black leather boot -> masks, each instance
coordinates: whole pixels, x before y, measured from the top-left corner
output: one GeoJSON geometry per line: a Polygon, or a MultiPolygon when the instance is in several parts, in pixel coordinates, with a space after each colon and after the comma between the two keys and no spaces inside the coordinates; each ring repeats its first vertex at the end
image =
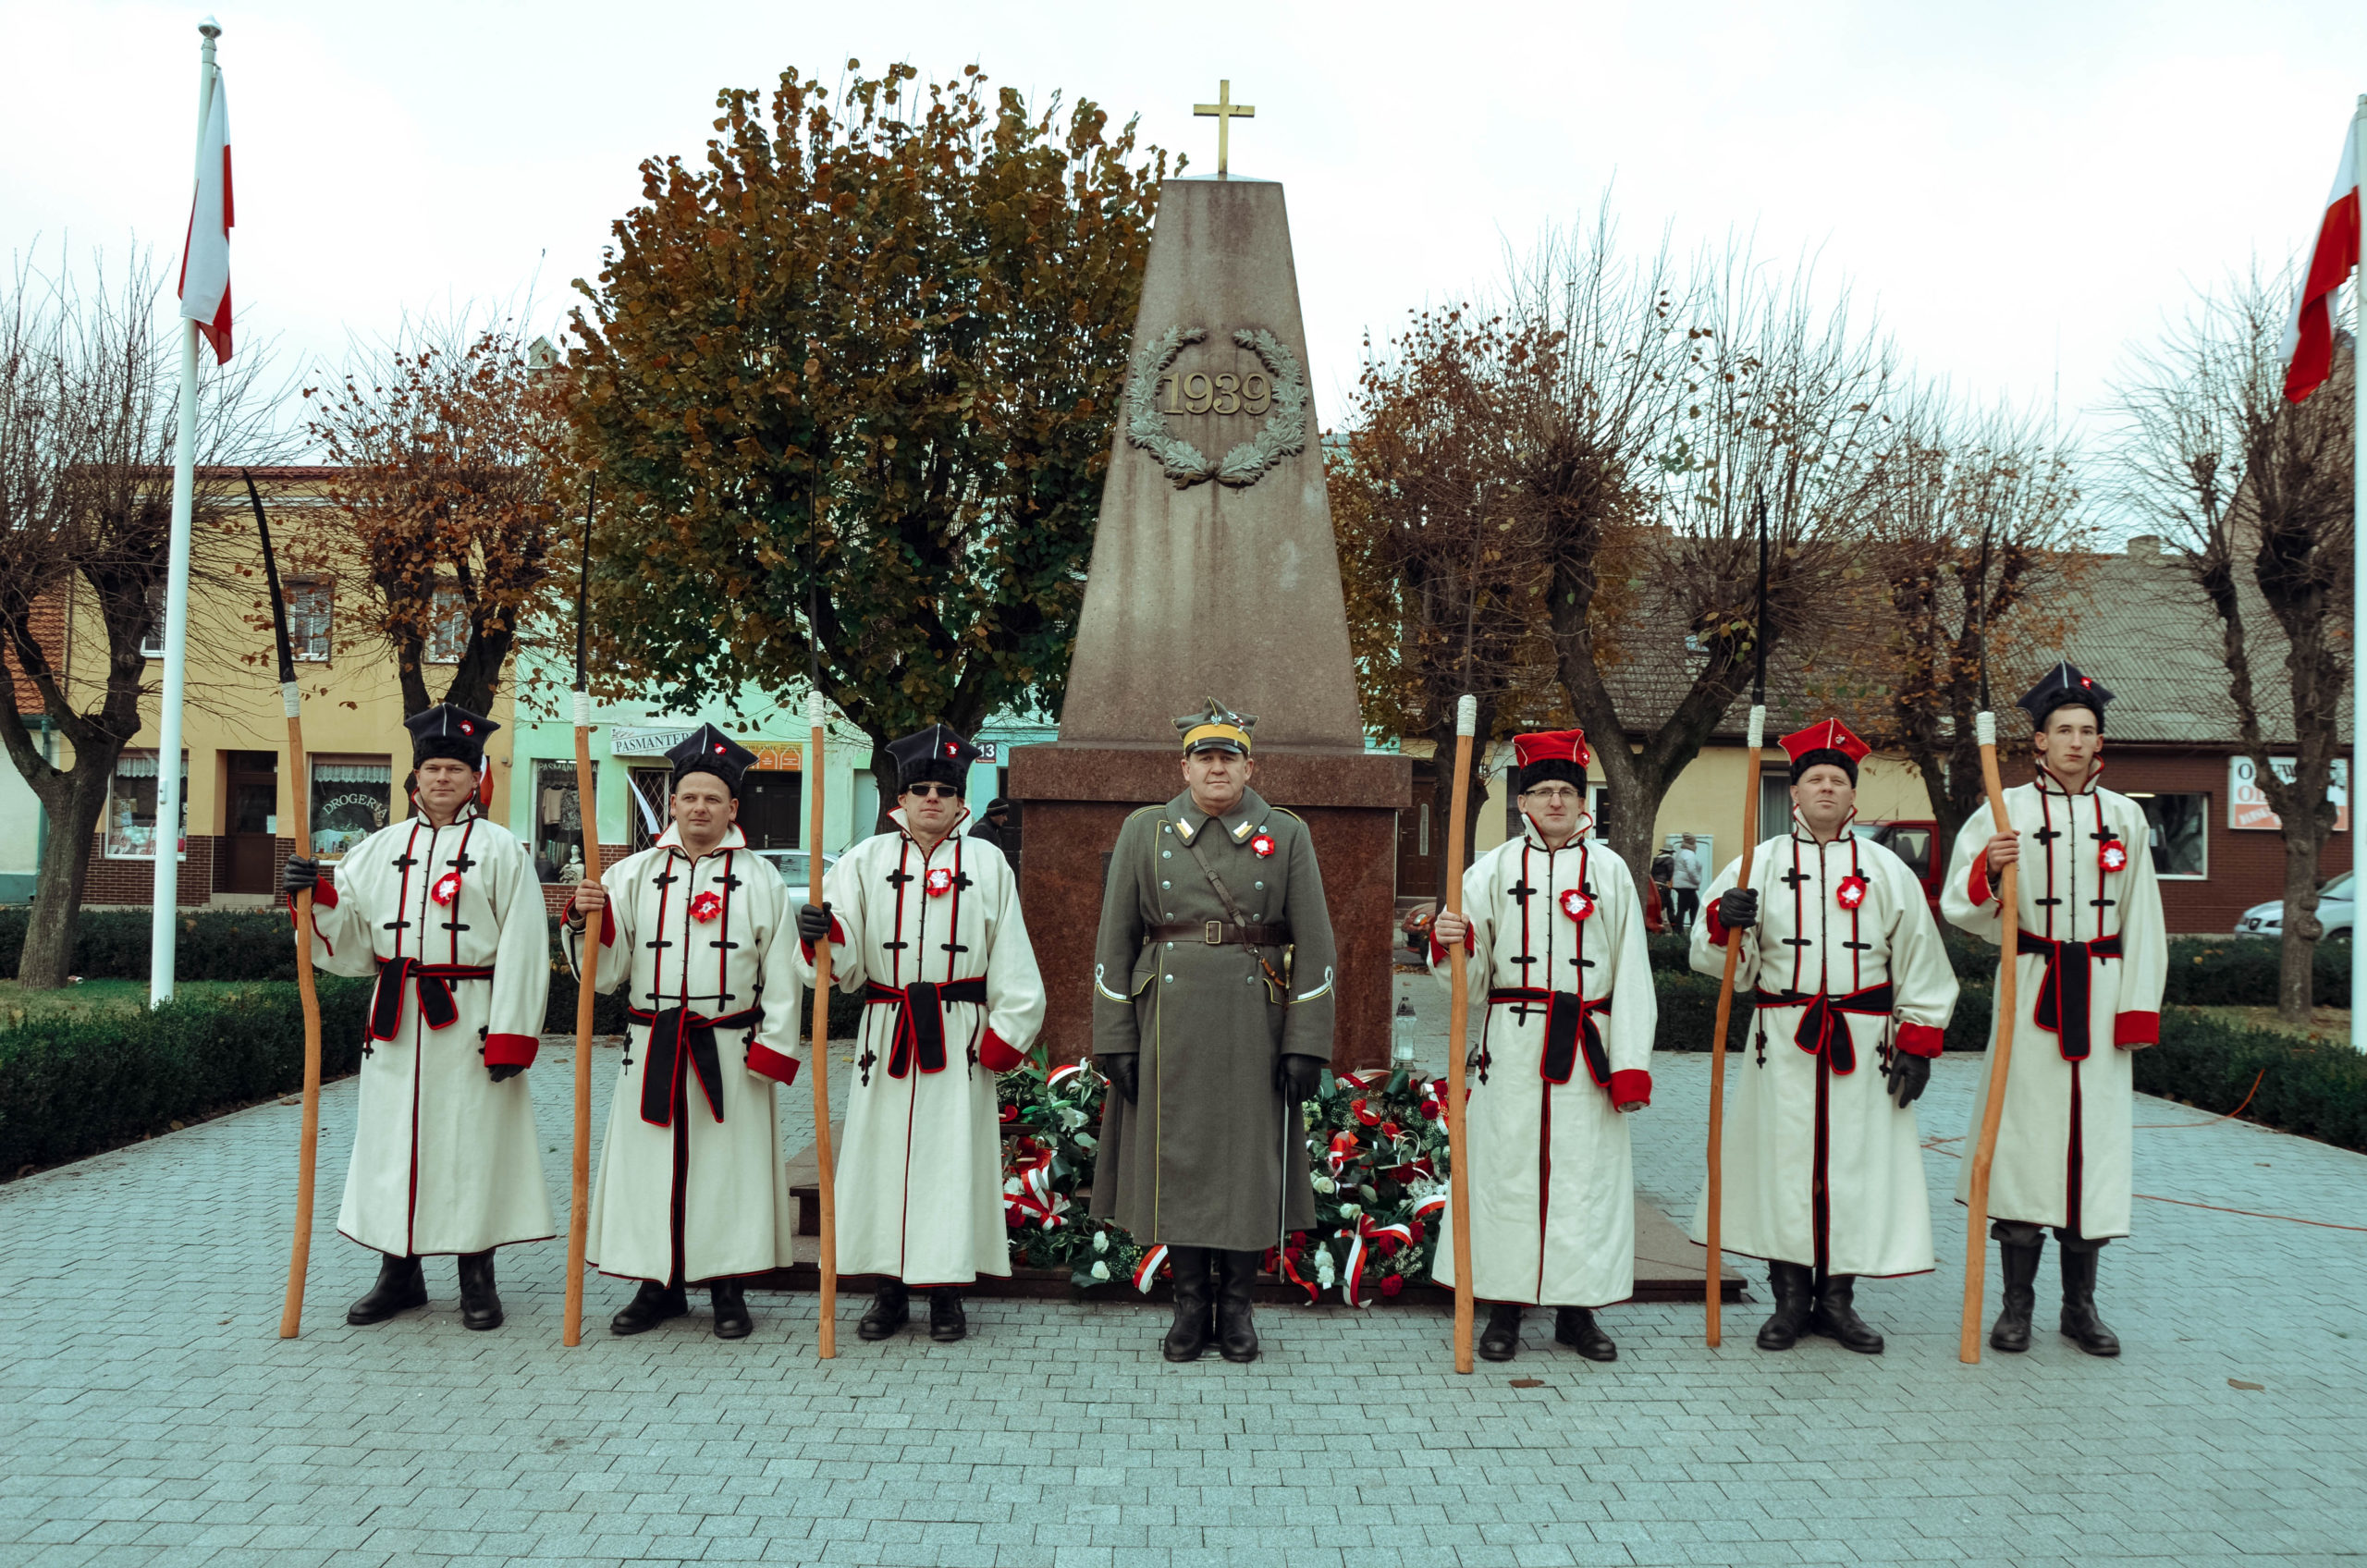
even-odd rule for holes
{"type": "Polygon", "coordinates": [[[1851,1352],[1867,1354],[1881,1354],[1884,1347],[1883,1336],[1862,1321],[1853,1307],[1854,1275],[1829,1274],[1817,1292],[1815,1305],[1809,1321],[1809,1332],[1835,1340],[1851,1352]]]}
{"type": "Polygon", "coordinates": [[[626,1336],[641,1333],[668,1319],[684,1315],[688,1309],[685,1291],[681,1285],[666,1286],[648,1280],[642,1281],[634,1298],[612,1317],[610,1327],[613,1334],[626,1336]]]}
{"type": "Polygon", "coordinates": [[[1254,1251],[1221,1251],[1218,1255],[1220,1279],[1216,1312],[1216,1333],[1220,1354],[1228,1362],[1247,1363],[1257,1359],[1260,1344],[1253,1322],[1252,1292],[1261,1255],[1254,1251]]]}
{"type": "Polygon", "coordinates": [[[2043,1243],[2032,1242],[2026,1245],[2000,1243],[2004,1302],[1988,1339],[1992,1348],[2005,1353],[2020,1354],[2030,1349],[2035,1298],[2035,1282],[2041,1261],[2043,1243]]]}
{"type": "Polygon", "coordinates": [[[890,1279],[883,1281],[877,1292],[874,1302],[859,1321],[857,1330],[859,1339],[868,1341],[884,1341],[900,1331],[909,1320],[909,1292],[901,1280],[890,1279]]]}
{"type": "Polygon", "coordinates": [[[1507,1362],[1515,1357],[1519,1348],[1523,1306],[1516,1303],[1495,1303],[1490,1305],[1488,1321],[1478,1341],[1478,1354],[1480,1358],[1493,1362],[1507,1362]]]}
{"type": "Polygon", "coordinates": [[[2118,1356],[2121,1347],[2117,1337],[2099,1317],[2093,1300],[2099,1248],[2057,1247],[2063,1291],[2060,1331],[2089,1354],[2106,1357],[2118,1356]]]}
{"type": "Polygon", "coordinates": [[[428,1300],[420,1259],[414,1256],[383,1255],[378,1278],[370,1290],[350,1306],[347,1320],[350,1325],[364,1326],[379,1323],[405,1310],[424,1305],[428,1300]]]}
{"type": "Polygon", "coordinates": [[[493,1251],[489,1249],[478,1253],[459,1255],[457,1265],[463,1325],[470,1329],[487,1330],[500,1327],[505,1317],[497,1291],[493,1251]]]}
{"type": "Polygon", "coordinates": [[[1597,1322],[1590,1308],[1574,1306],[1563,1306],[1556,1309],[1554,1340],[1556,1343],[1575,1349],[1587,1359],[1604,1363],[1615,1361],[1618,1354],[1615,1344],[1597,1322]]]}
{"type": "Polygon", "coordinates": [[[938,1342],[951,1342],[960,1341],[966,1336],[966,1318],[959,1288],[944,1286],[933,1288],[930,1292],[930,1312],[929,1333],[931,1340],[938,1342]]]}
{"type": "Polygon", "coordinates": [[[739,1280],[721,1280],[710,1282],[709,1292],[714,1314],[713,1331],[717,1339],[733,1340],[744,1338],[752,1332],[753,1322],[745,1305],[743,1286],[739,1280]]]}
{"type": "Polygon", "coordinates": [[[1760,1350],[1780,1351],[1794,1347],[1807,1328],[1814,1305],[1813,1272],[1810,1267],[1781,1261],[1770,1261],[1770,1284],[1776,1308],[1758,1332],[1756,1343],[1760,1350]]]}
{"type": "Polygon", "coordinates": [[[1211,1305],[1210,1259],[1208,1248],[1171,1246],[1168,1256],[1174,1306],[1174,1321],[1162,1341],[1162,1355],[1166,1361],[1181,1363],[1196,1360],[1206,1348],[1211,1336],[1211,1305]]]}

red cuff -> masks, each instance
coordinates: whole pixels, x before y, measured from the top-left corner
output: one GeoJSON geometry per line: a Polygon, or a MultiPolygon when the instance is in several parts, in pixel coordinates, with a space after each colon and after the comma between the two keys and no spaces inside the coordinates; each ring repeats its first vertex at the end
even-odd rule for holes
{"type": "Polygon", "coordinates": [[[2155,1011],[2124,1011],[2116,1014],[2114,1042],[2116,1047],[2128,1047],[2155,1045],[2159,1040],[2159,1014],[2155,1011]]]}
{"type": "Polygon", "coordinates": [[[524,1068],[531,1068],[535,1060],[539,1045],[538,1037],[532,1035],[511,1034],[490,1034],[485,1040],[484,1060],[488,1066],[510,1065],[524,1068]]]}
{"type": "Polygon", "coordinates": [[[1615,1108],[1635,1104],[1650,1106],[1651,1083],[1650,1072],[1642,1070],[1622,1070],[1612,1072],[1609,1092],[1615,1108]]]}
{"type": "MultiPolygon", "coordinates": [[[[616,929],[612,907],[604,903],[602,910],[600,945],[604,948],[613,947],[616,936],[616,929]]],[[[577,913],[573,895],[571,894],[562,916],[577,913]]]]}
{"type": "Polygon", "coordinates": [[[1970,902],[1977,908],[1991,902],[1993,893],[1989,876],[1985,848],[1974,856],[1968,886],[1970,902]]]}
{"type": "Polygon", "coordinates": [[[1898,1048],[1910,1055],[1929,1059],[1937,1058],[1942,1054],[1944,1043],[1944,1031],[1939,1027],[1911,1023],[1900,1023],[1897,1026],[1896,1038],[1898,1048]]]}
{"type": "Polygon", "coordinates": [[[798,1060],[775,1051],[760,1044],[751,1042],[748,1047],[746,1061],[749,1070],[785,1085],[793,1084],[802,1064],[798,1060]]]}
{"type": "MultiPolygon", "coordinates": [[[[315,907],[333,909],[338,904],[334,882],[326,876],[317,876],[313,897],[315,907]]],[[[295,911],[295,894],[285,895],[288,907],[292,920],[295,911]]]]}
{"type": "MultiPolygon", "coordinates": [[[[1430,961],[1433,965],[1445,962],[1449,956],[1447,950],[1437,938],[1434,925],[1429,936],[1430,961]]],[[[1463,945],[1466,956],[1476,956],[1476,925],[1467,925],[1463,945]]]]}
{"type": "MultiPolygon", "coordinates": [[[[828,939],[834,949],[844,948],[847,944],[842,926],[834,913],[831,917],[828,939]]],[[[801,938],[800,944],[803,956],[810,966],[815,961],[816,956],[816,944],[801,938]]]]}
{"type": "Polygon", "coordinates": [[[1723,925],[1719,918],[1718,900],[1712,900],[1703,913],[1707,939],[1712,947],[1725,947],[1730,934],[1723,925]]]}
{"type": "Polygon", "coordinates": [[[1025,1060],[1024,1053],[1005,1041],[991,1027],[984,1031],[978,1048],[978,1060],[988,1072],[999,1074],[1010,1072],[1020,1066],[1025,1060]]]}

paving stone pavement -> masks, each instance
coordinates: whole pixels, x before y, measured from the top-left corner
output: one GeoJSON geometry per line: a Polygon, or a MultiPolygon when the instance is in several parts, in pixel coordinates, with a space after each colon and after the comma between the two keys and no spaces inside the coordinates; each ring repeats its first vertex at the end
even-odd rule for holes
{"type": "MultiPolygon", "coordinates": [[[[1886,1355],[1860,1358],[1822,1341],[1774,1356],[1750,1348],[1761,1307],[1730,1308],[1723,1349],[1704,1348],[1698,1307],[1628,1305],[1603,1313],[1622,1359],[1596,1366],[1550,1344],[1550,1318],[1533,1317],[1519,1361],[1453,1376],[1444,1316],[1432,1309],[1262,1311],[1266,1354],[1256,1366],[1161,1364],[1157,1307],[977,1302],[967,1343],[857,1341],[858,1300],[841,1298],[839,1358],[816,1361],[810,1297],[756,1296],[754,1338],[716,1341],[704,1311],[630,1341],[604,1331],[626,1287],[595,1280],[583,1347],[560,1347],[562,1241],[503,1252],[504,1329],[464,1331],[448,1262],[431,1263],[432,1308],[367,1330],[342,1322],[374,1262],[332,1229],[356,1106],[350,1080],[325,1093],[319,1226],[303,1337],[277,1340],[298,1110],[273,1104],[0,1188],[0,1563],[777,1562],[979,1565],[1435,1565],[2196,1562],[2332,1563],[2367,1556],[2367,1233],[2143,1200],[2137,1235],[2103,1254],[2102,1303],[2128,1348],[2116,1362],[2088,1358],[2054,1335],[2051,1260],[2032,1353],[1957,1365],[1962,1211],[1942,1200],[1940,1272],[1862,1288],[1860,1308],[1890,1339],[1886,1355]]],[[[2164,1199],[2367,1225],[2367,1158],[2151,1099],[2139,1103],[2138,1189],[2164,1199]]],[[[1699,1178],[1707,1060],[1662,1056],[1655,1105],[1637,1123],[1638,1182],[1681,1219],[1699,1178]]],[[[1923,1107],[1933,1193],[1951,1193],[1977,1062],[1943,1060],[1923,1107]]],[[[550,1041],[533,1075],[554,1196],[565,1203],[571,1043],[550,1041]]],[[[783,1145],[805,1141],[801,1092],[783,1145]]],[[[596,1072],[605,1109],[612,1047],[596,1072]]]]}

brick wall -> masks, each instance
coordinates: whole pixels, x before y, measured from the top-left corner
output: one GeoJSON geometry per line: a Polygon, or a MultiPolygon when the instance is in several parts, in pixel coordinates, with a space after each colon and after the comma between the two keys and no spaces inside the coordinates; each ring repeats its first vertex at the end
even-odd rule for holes
{"type": "MultiPolygon", "coordinates": [[[[2162,749],[2108,743],[2104,784],[2116,791],[2190,792],[2207,795],[2206,876],[2201,880],[2165,879],[2161,883],[2166,923],[2172,934],[2226,934],[2244,909],[2283,895],[2284,840],[2277,831],[2235,830],[2227,827],[2228,753],[2162,749]]],[[[2321,878],[2332,877],[2351,867],[2351,834],[2347,830],[2330,835],[2321,852],[2321,878]]]]}
{"type": "MultiPolygon", "coordinates": [[[[149,906],[153,902],[154,867],[149,859],[114,859],[104,855],[103,835],[93,835],[87,863],[84,903],[92,906],[149,906]]],[[[178,870],[178,901],[181,907],[203,907],[209,903],[214,883],[215,851],[217,840],[212,836],[191,835],[188,839],[186,855],[178,870]]]]}
{"type": "MultiPolygon", "coordinates": [[[[572,895],[573,885],[566,882],[551,882],[544,885],[543,888],[546,911],[555,919],[562,913],[572,895]]],[[[600,848],[600,860],[604,870],[619,864],[632,852],[621,847],[603,844],[600,848]]]]}

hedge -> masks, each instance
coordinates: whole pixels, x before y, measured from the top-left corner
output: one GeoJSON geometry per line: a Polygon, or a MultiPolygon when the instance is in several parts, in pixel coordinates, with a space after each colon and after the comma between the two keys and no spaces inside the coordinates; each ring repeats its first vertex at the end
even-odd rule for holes
{"type": "Polygon", "coordinates": [[[2138,1089],[2224,1114],[2242,1106],[2245,1119],[2367,1154],[2367,1058],[2343,1039],[2330,1040],[2228,1023],[2204,1013],[2177,1008],[2164,1012],[2160,1044],[2133,1054],[2134,1081],[2138,1089]]]}

